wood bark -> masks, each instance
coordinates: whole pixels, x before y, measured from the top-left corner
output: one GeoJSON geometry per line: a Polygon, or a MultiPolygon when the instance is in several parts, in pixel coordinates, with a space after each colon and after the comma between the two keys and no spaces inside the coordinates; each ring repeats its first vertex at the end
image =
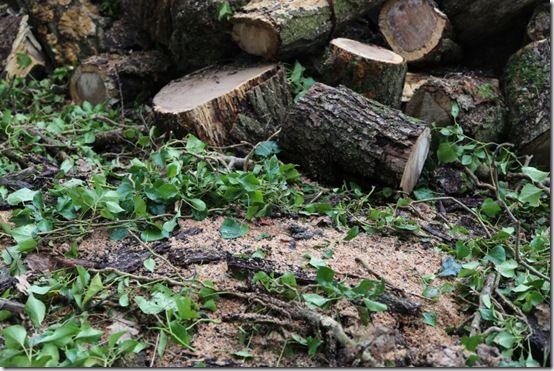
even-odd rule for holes
{"type": "Polygon", "coordinates": [[[509,109],[510,140],[521,148],[523,152],[534,155],[534,163],[546,169],[550,169],[550,129],[551,125],[550,110],[551,99],[550,94],[551,85],[550,80],[551,47],[550,39],[534,42],[524,47],[510,58],[505,70],[503,84],[506,99],[509,109]]]}
{"type": "Polygon", "coordinates": [[[243,50],[248,53],[270,59],[305,53],[317,46],[320,46],[329,40],[335,28],[339,27],[381,4],[383,0],[309,0],[285,0],[281,1],[267,0],[253,0],[232,18],[233,28],[233,38],[243,50]]]}
{"type": "Polygon", "coordinates": [[[447,16],[439,10],[433,0],[388,0],[381,9],[379,16],[379,26],[388,43],[393,50],[402,56],[409,62],[429,62],[438,63],[451,62],[461,59],[461,49],[453,40],[452,30],[447,16]]]}
{"type": "Polygon", "coordinates": [[[3,70],[8,78],[24,77],[31,73],[36,73],[43,69],[45,65],[45,61],[41,46],[34,36],[28,24],[28,15],[18,15],[8,10],[0,13],[0,70],[3,70]]]}
{"type": "Polygon", "coordinates": [[[397,108],[400,106],[402,91],[407,70],[407,66],[403,58],[396,53],[380,47],[361,43],[353,40],[342,38],[338,38],[331,41],[323,65],[324,80],[331,85],[342,84],[367,97],[389,106],[397,108]]]}
{"type": "Polygon", "coordinates": [[[429,123],[434,123],[440,126],[454,125],[454,119],[451,114],[453,104],[458,105],[459,113],[455,121],[463,128],[464,133],[480,141],[489,142],[495,142],[500,140],[504,137],[506,128],[506,108],[499,85],[499,81],[495,79],[456,74],[443,78],[429,77],[426,82],[417,89],[406,106],[405,113],[411,116],[419,118],[429,123]]]}
{"type": "MultiPolygon", "coordinates": [[[[231,34],[232,23],[226,19],[218,19],[218,11],[226,0],[123,0],[123,6],[125,10],[124,18],[131,20],[142,27],[154,41],[160,44],[169,51],[178,71],[189,71],[203,67],[235,57],[240,51],[237,45],[232,41],[231,34]]],[[[236,11],[249,1],[245,0],[230,0],[228,2],[231,8],[236,11]]]]}
{"type": "Polygon", "coordinates": [[[452,23],[456,34],[456,38],[462,43],[468,45],[478,43],[482,40],[489,38],[493,35],[497,35],[511,28],[514,21],[526,13],[531,8],[541,0],[470,0],[466,1],[454,0],[439,0],[440,9],[446,14],[452,23]]]}
{"type": "Polygon", "coordinates": [[[550,3],[540,3],[535,9],[527,26],[527,35],[530,40],[535,41],[550,38],[551,26],[551,20],[550,3]]]}
{"type": "Polygon", "coordinates": [[[79,104],[86,100],[94,105],[101,103],[113,104],[122,100],[124,104],[151,97],[165,82],[163,76],[168,70],[167,56],[160,52],[154,51],[146,51],[123,54],[102,54],[88,58],[76,69],[70,80],[69,89],[72,100],[79,104]]]}
{"type": "Polygon", "coordinates": [[[401,99],[402,103],[406,103],[410,101],[414,94],[417,89],[428,81],[431,76],[423,74],[408,72],[406,75],[401,99]]]}
{"type": "Polygon", "coordinates": [[[215,67],[190,74],[181,79],[173,81],[159,92],[154,99],[154,107],[159,123],[179,134],[192,133],[210,145],[223,145],[235,140],[246,140],[254,142],[266,139],[266,135],[277,130],[292,102],[283,69],[279,65],[269,64],[268,65],[215,67]]]}
{"type": "Polygon", "coordinates": [[[402,189],[405,193],[410,193],[417,182],[428,154],[430,139],[430,130],[422,121],[405,115],[401,112],[366,98],[345,87],[334,88],[317,82],[299,101],[291,111],[283,127],[281,142],[288,156],[301,165],[308,174],[325,181],[333,181],[344,175],[364,178],[374,183],[379,183],[402,189]]]}

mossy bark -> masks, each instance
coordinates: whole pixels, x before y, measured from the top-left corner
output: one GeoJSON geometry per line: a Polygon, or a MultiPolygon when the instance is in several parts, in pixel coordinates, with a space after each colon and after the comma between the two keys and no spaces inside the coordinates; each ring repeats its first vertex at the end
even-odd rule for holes
{"type": "MultiPolygon", "coordinates": [[[[341,84],[357,92],[362,94],[368,98],[373,99],[383,104],[396,108],[400,107],[401,99],[405,76],[407,71],[407,65],[399,55],[400,61],[386,61],[368,57],[354,52],[342,47],[333,40],[329,46],[323,65],[323,74],[325,82],[331,85],[336,85],[341,84]]],[[[381,48],[372,46],[372,48],[379,49],[381,48]]],[[[390,52],[386,50],[382,52],[390,52]]]]}
{"type": "Polygon", "coordinates": [[[213,83],[215,76],[219,74],[227,75],[237,73],[246,68],[242,66],[234,66],[216,67],[190,74],[181,79],[174,81],[161,90],[154,99],[154,109],[159,124],[181,137],[190,132],[211,145],[219,146],[242,140],[254,142],[263,140],[276,131],[284,120],[292,101],[283,69],[280,65],[272,65],[262,69],[261,73],[243,81],[231,90],[199,104],[195,107],[183,109],[171,109],[168,99],[177,91],[187,90],[189,82],[194,80],[194,84],[213,83]]]}
{"type": "Polygon", "coordinates": [[[381,4],[383,0],[317,0],[308,2],[301,0],[285,0],[281,1],[267,0],[256,0],[243,7],[241,11],[234,15],[232,19],[233,27],[233,38],[243,50],[250,54],[261,56],[267,59],[272,59],[278,57],[286,57],[299,54],[305,54],[316,47],[322,45],[331,38],[334,29],[360,16],[381,4]]]}
{"type": "Polygon", "coordinates": [[[70,80],[69,89],[72,100],[80,105],[85,100],[94,105],[101,103],[117,103],[130,104],[136,101],[144,101],[149,98],[166,82],[164,76],[169,68],[167,61],[167,56],[162,53],[154,51],[139,52],[116,54],[102,54],[85,59],[75,70],[70,80]]]}
{"type": "Polygon", "coordinates": [[[345,87],[334,88],[317,82],[299,101],[291,111],[284,125],[280,141],[286,156],[300,164],[307,173],[323,181],[335,181],[344,176],[358,177],[374,183],[403,188],[404,192],[411,193],[427,156],[429,135],[428,129],[424,123],[419,120],[405,115],[401,112],[366,98],[345,87]],[[408,185],[404,184],[406,172],[413,176],[408,185]],[[418,156],[418,161],[413,161],[413,154],[418,156]]]}
{"type": "Polygon", "coordinates": [[[464,133],[478,140],[486,142],[502,140],[506,133],[506,115],[507,111],[499,85],[499,81],[495,79],[457,75],[452,75],[445,78],[429,77],[426,82],[417,89],[406,106],[405,113],[411,116],[419,118],[429,123],[434,123],[440,126],[452,125],[455,121],[464,129],[464,133]],[[459,107],[459,113],[456,120],[451,115],[452,107],[455,103],[459,107]]]}
{"type": "Polygon", "coordinates": [[[529,153],[535,155],[535,164],[549,169],[550,157],[550,137],[551,119],[550,114],[551,106],[551,98],[550,93],[551,85],[550,78],[551,50],[550,39],[534,42],[524,47],[510,58],[504,73],[504,90],[509,109],[510,140],[520,147],[524,153],[529,153]]]}
{"type": "Polygon", "coordinates": [[[530,40],[535,41],[550,38],[551,28],[551,18],[550,3],[540,3],[535,9],[527,26],[527,35],[530,40]]]}

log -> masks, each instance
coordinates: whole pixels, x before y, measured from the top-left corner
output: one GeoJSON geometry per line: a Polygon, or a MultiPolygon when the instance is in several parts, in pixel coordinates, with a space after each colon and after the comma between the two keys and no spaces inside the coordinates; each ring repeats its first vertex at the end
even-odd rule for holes
{"type": "Polygon", "coordinates": [[[466,1],[454,0],[439,0],[440,9],[446,14],[451,21],[455,31],[457,40],[466,45],[478,44],[484,40],[490,39],[493,35],[499,35],[513,27],[514,21],[526,16],[526,13],[536,4],[541,0],[470,0],[466,1]]]}
{"type": "Polygon", "coordinates": [[[439,10],[433,0],[388,0],[381,9],[379,16],[379,27],[390,47],[409,62],[430,62],[437,63],[452,62],[461,59],[461,49],[453,40],[452,30],[447,16],[439,10]]]}
{"type": "Polygon", "coordinates": [[[179,135],[191,133],[211,145],[221,146],[235,140],[246,140],[253,142],[266,139],[266,134],[275,132],[283,120],[292,101],[288,88],[283,68],[275,64],[267,64],[252,66],[240,66],[236,65],[206,69],[188,75],[165,86],[154,98],[154,109],[159,123],[168,129],[174,131],[179,135]]]}
{"type": "Polygon", "coordinates": [[[527,26],[527,34],[528,38],[532,41],[536,41],[548,38],[550,37],[551,24],[551,20],[550,3],[540,3],[535,9],[527,26]]]}
{"type": "Polygon", "coordinates": [[[124,54],[102,54],[85,59],[75,70],[70,80],[69,89],[72,100],[78,104],[87,101],[94,105],[101,103],[113,104],[122,100],[123,105],[127,102],[144,101],[152,96],[165,82],[163,76],[169,68],[167,57],[163,53],[155,51],[144,51],[124,54]]]}
{"type": "Polygon", "coordinates": [[[282,131],[281,146],[285,149],[284,153],[302,166],[307,173],[323,181],[335,181],[342,176],[361,177],[372,182],[401,188],[405,193],[410,193],[416,184],[428,154],[430,142],[430,129],[420,120],[407,116],[401,112],[366,98],[345,87],[334,88],[317,82],[298,102],[287,118],[282,131]]]}
{"type": "Polygon", "coordinates": [[[531,43],[510,57],[504,73],[503,80],[504,91],[509,110],[510,139],[525,153],[534,155],[534,164],[546,169],[550,169],[550,106],[551,102],[550,93],[551,86],[550,79],[551,47],[549,38],[531,43]]]}
{"type": "Polygon", "coordinates": [[[250,54],[264,57],[266,59],[281,58],[306,53],[315,47],[320,46],[330,39],[334,29],[341,26],[381,4],[383,0],[309,0],[284,0],[280,1],[268,0],[253,0],[232,18],[233,28],[232,32],[233,38],[243,50],[250,54]]]}
{"type": "Polygon", "coordinates": [[[100,15],[96,6],[88,0],[22,0],[29,15],[30,22],[37,32],[37,37],[41,43],[46,54],[54,63],[62,65],[76,63],[80,60],[99,53],[102,49],[105,22],[100,15]]]}
{"type": "Polygon", "coordinates": [[[400,106],[402,91],[407,70],[407,65],[401,56],[391,51],[374,45],[365,44],[345,38],[338,38],[331,41],[323,65],[323,73],[325,82],[331,85],[342,84],[353,90],[379,102],[396,108],[400,106]]]}
{"type": "Polygon", "coordinates": [[[28,21],[28,15],[17,15],[6,9],[0,16],[0,69],[4,71],[8,79],[20,77],[24,77],[32,73],[37,73],[44,68],[45,62],[41,47],[31,31],[28,21]]]}
{"type": "MultiPolygon", "coordinates": [[[[170,54],[178,70],[187,72],[220,62],[235,57],[241,51],[231,38],[232,23],[226,19],[218,20],[218,11],[226,0],[122,0],[125,11],[124,19],[129,19],[141,26],[153,40],[166,48],[170,54]]],[[[249,1],[246,0],[228,0],[230,7],[236,11],[249,1]]]]}
{"type": "Polygon", "coordinates": [[[409,102],[418,88],[427,82],[430,77],[431,76],[423,74],[408,72],[406,75],[405,81],[402,93],[402,97],[401,100],[403,104],[409,102]]]}
{"type": "Polygon", "coordinates": [[[504,138],[506,127],[506,108],[499,85],[499,81],[496,79],[457,74],[443,78],[429,77],[426,82],[417,89],[404,109],[406,114],[440,126],[452,125],[456,121],[463,129],[465,134],[483,142],[496,142],[504,138]],[[452,106],[456,103],[460,110],[455,121],[451,114],[452,106]]]}

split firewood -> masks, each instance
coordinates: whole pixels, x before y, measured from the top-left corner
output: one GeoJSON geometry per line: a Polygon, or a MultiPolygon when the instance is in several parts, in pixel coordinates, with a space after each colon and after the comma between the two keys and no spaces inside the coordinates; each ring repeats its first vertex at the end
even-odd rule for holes
{"type": "Polygon", "coordinates": [[[433,0],[388,0],[383,6],[379,15],[379,26],[388,43],[393,50],[402,56],[409,62],[452,62],[461,58],[461,48],[453,41],[452,32],[447,16],[439,10],[433,0]]]}
{"type": "Polygon", "coordinates": [[[284,0],[280,1],[268,0],[253,0],[232,18],[233,28],[233,38],[243,50],[250,54],[260,56],[268,59],[305,53],[316,46],[320,46],[328,40],[336,28],[380,5],[383,0],[331,0],[284,0]]]}
{"type": "Polygon", "coordinates": [[[401,188],[405,193],[410,193],[416,184],[428,154],[430,143],[430,129],[420,120],[406,116],[402,112],[368,99],[345,87],[334,88],[317,82],[299,101],[292,110],[283,127],[282,145],[289,157],[303,166],[306,172],[323,180],[334,180],[343,176],[358,176],[374,182],[401,188]]]}
{"type": "Polygon", "coordinates": [[[179,134],[192,133],[210,145],[224,145],[231,141],[231,138],[255,142],[266,139],[267,132],[275,132],[280,123],[284,120],[288,108],[292,102],[283,70],[279,65],[272,64],[245,67],[235,66],[216,67],[196,72],[174,81],[162,89],[154,98],[154,110],[160,124],[179,134]]]}
{"type": "Polygon", "coordinates": [[[331,41],[323,65],[324,80],[331,85],[342,84],[371,99],[396,108],[400,106],[402,92],[407,66],[403,58],[399,55],[389,50],[374,45],[364,44],[357,41],[344,38],[338,38],[331,41]]]}
{"type": "Polygon", "coordinates": [[[527,26],[527,35],[530,40],[535,41],[545,39],[550,37],[551,24],[551,20],[550,3],[540,3],[535,9],[527,26]]]}
{"type": "Polygon", "coordinates": [[[416,90],[428,81],[431,76],[423,74],[415,73],[408,72],[406,75],[401,99],[402,103],[406,103],[410,101],[414,94],[416,90]]]}
{"type": "Polygon", "coordinates": [[[528,12],[532,10],[533,6],[538,3],[538,0],[472,0],[468,1],[452,0],[438,0],[441,9],[448,17],[452,23],[456,34],[456,39],[462,43],[468,45],[477,44],[484,40],[488,39],[494,35],[499,35],[513,27],[515,21],[523,17],[528,16],[528,12]]]}
{"type": "Polygon", "coordinates": [[[129,103],[150,97],[164,84],[163,75],[169,68],[166,55],[156,51],[146,51],[123,54],[102,54],[88,58],[77,67],[70,80],[69,89],[72,100],[78,104],[87,101],[94,105],[106,102],[112,104],[121,100],[129,103]]]}
{"type": "Polygon", "coordinates": [[[534,164],[546,169],[550,169],[550,129],[551,125],[550,110],[550,92],[551,86],[550,79],[551,47],[549,38],[531,43],[520,50],[510,58],[504,72],[503,83],[506,100],[509,108],[510,141],[517,145],[524,153],[534,155],[534,164]]]}
{"type": "Polygon", "coordinates": [[[409,115],[440,126],[445,126],[453,124],[452,108],[455,103],[459,107],[459,112],[455,121],[464,129],[464,133],[480,141],[488,142],[501,140],[505,134],[506,124],[506,107],[504,103],[498,80],[490,78],[474,77],[456,74],[445,78],[431,77],[415,91],[412,97],[406,106],[405,113],[409,115]]]}
{"type": "Polygon", "coordinates": [[[28,24],[28,16],[14,14],[9,10],[5,10],[0,15],[0,69],[3,70],[8,78],[24,77],[32,73],[36,73],[43,69],[45,65],[44,56],[40,45],[34,36],[28,24]]]}

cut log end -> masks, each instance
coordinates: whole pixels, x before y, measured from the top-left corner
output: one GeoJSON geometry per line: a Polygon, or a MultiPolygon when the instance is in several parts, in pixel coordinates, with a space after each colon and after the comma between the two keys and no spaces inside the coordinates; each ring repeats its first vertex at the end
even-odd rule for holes
{"type": "Polygon", "coordinates": [[[430,128],[425,128],[421,135],[419,137],[414,145],[407,162],[401,180],[400,187],[405,194],[410,194],[413,190],[418,181],[428,156],[431,142],[431,132],[430,128]]]}
{"type": "Polygon", "coordinates": [[[366,44],[353,40],[345,38],[337,38],[331,41],[331,44],[348,52],[358,56],[380,62],[395,64],[402,64],[405,62],[403,57],[387,49],[374,45],[366,44]]]}
{"type": "Polygon", "coordinates": [[[432,3],[427,0],[388,0],[382,8],[379,17],[379,26],[388,43],[394,51],[402,56],[409,62],[419,61],[427,58],[433,51],[439,47],[444,36],[448,23],[446,16],[435,7],[432,3]]]}
{"type": "Polygon", "coordinates": [[[99,69],[93,66],[82,66],[77,68],[72,77],[70,83],[70,94],[74,102],[80,104],[86,101],[94,105],[102,103],[108,100],[109,96],[107,91],[116,88],[107,83],[105,74],[99,69]]]}
{"type": "Polygon", "coordinates": [[[154,98],[154,109],[161,123],[178,134],[192,133],[212,145],[224,145],[230,140],[232,131],[241,132],[245,130],[249,132],[260,130],[260,135],[265,135],[265,131],[256,126],[271,127],[273,122],[280,122],[291,100],[286,84],[283,68],[276,64],[267,64],[256,66],[233,66],[217,67],[197,72],[174,81],[162,89],[154,98]],[[241,127],[241,123],[249,127],[241,127]]]}
{"type": "Polygon", "coordinates": [[[236,23],[233,28],[232,35],[233,39],[239,46],[243,50],[249,54],[263,57],[266,59],[271,59],[275,57],[278,52],[280,43],[279,36],[275,29],[263,22],[245,23],[236,23]]]}
{"type": "Polygon", "coordinates": [[[390,50],[373,45],[361,43],[354,40],[343,38],[338,38],[331,41],[324,60],[322,70],[325,82],[331,85],[342,84],[371,99],[396,108],[400,106],[403,86],[407,68],[404,58],[390,50]]]}

